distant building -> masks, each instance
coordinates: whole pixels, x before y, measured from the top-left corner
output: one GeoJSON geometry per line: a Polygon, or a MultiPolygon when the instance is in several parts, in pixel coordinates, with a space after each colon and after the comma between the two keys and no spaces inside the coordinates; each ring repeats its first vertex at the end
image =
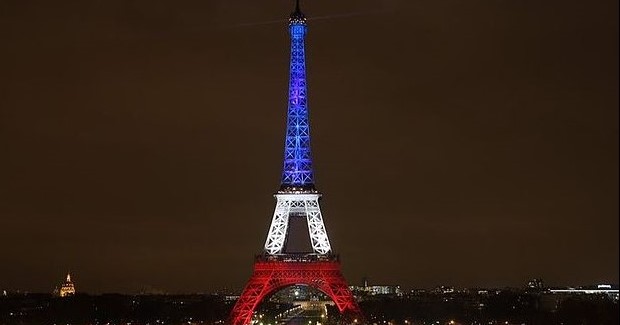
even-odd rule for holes
{"type": "Polygon", "coordinates": [[[435,287],[433,290],[434,293],[439,294],[452,294],[456,291],[454,287],[450,286],[440,285],[442,286],[435,287]]]}
{"type": "Polygon", "coordinates": [[[61,285],[60,289],[56,288],[54,291],[54,295],[61,297],[73,296],[75,293],[75,286],[71,279],[71,277],[70,273],[68,273],[65,282],[61,285]]]}
{"type": "Polygon", "coordinates": [[[233,302],[237,301],[240,297],[240,295],[235,295],[229,294],[231,295],[224,295],[224,301],[229,302],[233,302]]]}
{"type": "Polygon", "coordinates": [[[589,286],[574,288],[571,287],[567,288],[558,288],[550,289],[549,292],[556,295],[578,295],[585,294],[602,295],[606,295],[613,299],[617,301],[620,300],[620,293],[618,285],[604,284],[600,284],[598,285],[589,286]]]}
{"type": "Polygon", "coordinates": [[[544,289],[544,284],[542,279],[537,279],[539,278],[528,281],[527,287],[530,289],[533,289],[540,290],[544,289]]]}
{"type": "Polygon", "coordinates": [[[305,301],[310,300],[321,300],[328,299],[323,293],[308,286],[302,285],[294,285],[279,291],[272,295],[269,301],[276,302],[305,301]]]}
{"type": "Polygon", "coordinates": [[[402,296],[403,293],[399,285],[369,285],[365,279],[364,281],[364,286],[351,286],[349,287],[352,292],[357,295],[375,296],[379,295],[398,296],[402,296]]]}

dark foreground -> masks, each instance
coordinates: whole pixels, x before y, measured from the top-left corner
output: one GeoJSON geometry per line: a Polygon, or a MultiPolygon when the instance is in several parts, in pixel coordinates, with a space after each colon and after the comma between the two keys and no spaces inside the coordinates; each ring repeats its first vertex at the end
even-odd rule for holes
{"type": "MultiPolygon", "coordinates": [[[[544,325],[565,324],[593,325],[620,324],[619,317],[618,300],[602,295],[562,296],[500,291],[489,294],[461,294],[443,295],[427,293],[400,297],[377,297],[360,302],[369,323],[384,324],[536,324],[544,325]]],[[[0,325],[57,324],[186,324],[223,324],[234,302],[217,295],[118,295],[114,294],[96,295],[78,295],[67,298],[56,298],[46,294],[14,294],[0,298],[0,325]]],[[[271,303],[263,303],[260,311],[264,325],[277,325],[276,315],[293,305],[271,303]]],[[[327,317],[320,322],[326,325],[339,323],[339,316],[334,307],[327,306],[327,317]]],[[[290,324],[308,324],[309,319],[305,316],[286,320],[290,324]]],[[[311,323],[316,325],[317,317],[311,323]]]]}

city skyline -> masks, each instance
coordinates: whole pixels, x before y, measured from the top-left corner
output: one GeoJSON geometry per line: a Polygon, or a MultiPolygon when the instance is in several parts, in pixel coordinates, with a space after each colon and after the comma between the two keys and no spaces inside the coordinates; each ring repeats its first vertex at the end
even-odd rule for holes
{"type": "MultiPolygon", "coordinates": [[[[424,292],[449,294],[456,293],[475,292],[480,290],[501,291],[527,291],[546,293],[601,294],[617,294],[620,285],[616,283],[602,283],[558,285],[548,285],[544,279],[533,278],[517,286],[500,286],[494,287],[488,286],[463,287],[446,284],[438,284],[433,286],[419,287],[412,287],[395,283],[374,283],[363,277],[360,281],[351,281],[349,285],[350,289],[358,294],[394,296],[398,295],[424,292]]],[[[0,287],[0,295],[8,295],[49,294],[56,297],[72,296],[76,294],[95,295],[105,294],[138,295],[219,295],[229,297],[239,296],[243,288],[239,287],[235,288],[223,287],[212,290],[178,291],[167,291],[162,288],[144,287],[137,291],[123,292],[90,292],[75,289],[71,274],[67,273],[64,281],[57,281],[52,292],[41,291],[32,291],[17,289],[8,291],[6,287],[0,287]],[[62,294],[62,288],[70,294],[62,294]]],[[[302,284],[288,286],[275,292],[282,294],[288,291],[292,291],[299,287],[307,287],[307,290],[317,290],[302,284]]]]}
{"type": "MultiPolygon", "coordinates": [[[[316,17],[308,32],[308,69],[314,159],[318,187],[325,195],[321,205],[334,250],[342,255],[344,276],[353,284],[365,276],[377,283],[426,288],[443,284],[464,287],[520,286],[536,276],[560,285],[618,283],[618,104],[616,3],[609,1],[584,8],[577,3],[547,4],[431,3],[393,0],[376,7],[371,1],[336,3],[321,1],[304,4],[310,18],[316,17]]],[[[9,46],[3,54],[3,112],[0,142],[7,154],[0,164],[4,181],[0,189],[0,288],[47,292],[68,269],[85,292],[130,292],[149,287],[181,293],[241,287],[249,274],[253,254],[260,252],[274,203],[271,194],[277,190],[285,120],[288,50],[285,18],[292,1],[257,3],[245,0],[232,3],[218,1],[169,4],[158,2],[83,4],[56,8],[46,4],[6,4],[0,16],[9,46]]]]}

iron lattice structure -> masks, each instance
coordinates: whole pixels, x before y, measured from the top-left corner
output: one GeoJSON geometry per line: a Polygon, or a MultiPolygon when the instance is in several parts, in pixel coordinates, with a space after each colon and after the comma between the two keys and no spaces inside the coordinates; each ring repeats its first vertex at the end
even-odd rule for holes
{"type": "Polygon", "coordinates": [[[340,311],[351,321],[362,322],[362,314],[340,270],[340,262],[333,254],[320,209],[319,201],[321,194],[315,189],[310,146],[310,134],[307,95],[305,53],[306,19],[299,9],[299,1],[289,20],[289,28],[291,39],[290,77],[283,173],[280,189],[275,196],[277,203],[264,247],[264,254],[257,259],[254,266],[254,272],[231,313],[229,321],[231,325],[250,325],[255,308],[264,298],[284,287],[301,284],[313,287],[323,292],[333,300],[340,311]],[[313,252],[301,255],[289,254],[285,250],[290,218],[306,218],[313,252]]]}
{"type": "Polygon", "coordinates": [[[253,274],[231,313],[232,325],[243,325],[250,324],[255,308],[264,298],[284,287],[301,284],[310,286],[321,291],[331,298],[339,310],[347,320],[354,323],[362,321],[362,316],[355,300],[347,285],[347,283],[340,270],[340,263],[334,259],[324,261],[318,260],[310,262],[302,261],[259,260],[254,265],[254,270],[253,274]]]}
{"type": "Polygon", "coordinates": [[[275,195],[277,201],[276,206],[265,245],[265,252],[272,255],[283,253],[287,235],[287,231],[290,217],[306,217],[307,219],[309,233],[313,250],[316,253],[325,255],[331,253],[331,247],[323,221],[319,203],[320,193],[279,193],[275,195]]]}
{"type": "Polygon", "coordinates": [[[289,27],[291,38],[290,77],[288,99],[287,124],[285,141],[284,162],[282,177],[282,191],[291,188],[297,188],[312,189],[314,182],[310,144],[310,132],[307,95],[305,54],[305,44],[304,39],[307,27],[305,18],[298,7],[289,20],[289,27]]]}

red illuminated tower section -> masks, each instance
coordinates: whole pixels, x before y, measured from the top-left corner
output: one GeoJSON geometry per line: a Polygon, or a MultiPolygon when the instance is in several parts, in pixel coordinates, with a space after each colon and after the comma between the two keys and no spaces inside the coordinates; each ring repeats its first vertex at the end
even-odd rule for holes
{"type": "Polygon", "coordinates": [[[275,195],[277,202],[262,255],[257,256],[253,273],[231,313],[229,321],[230,325],[247,325],[251,323],[254,311],[262,300],[279,290],[292,285],[306,285],[314,288],[329,296],[348,321],[362,323],[362,314],[341,272],[340,263],[336,255],[332,251],[320,208],[319,201],[321,194],[315,189],[310,146],[310,129],[309,125],[306,78],[305,49],[306,20],[299,8],[299,0],[297,0],[296,7],[289,20],[289,28],[291,39],[290,75],[283,172],[280,189],[275,195]],[[312,252],[302,253],[291,253],[286,250],[289,220],[297,218],[306,219],[312,252]]]}

